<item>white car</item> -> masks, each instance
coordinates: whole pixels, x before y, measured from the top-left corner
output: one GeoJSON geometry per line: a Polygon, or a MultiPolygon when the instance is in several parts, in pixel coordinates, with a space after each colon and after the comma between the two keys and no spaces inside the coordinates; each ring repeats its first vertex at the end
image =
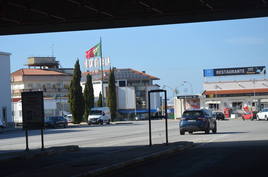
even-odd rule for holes
{"type": "Polygon", "coordinates": [[[95,124],[100,124],[102,125],[103,123],[110,124],[111,119],[111,115],[109,107],[96,107],[91,109],[91,112],[88,117],[88,125],[95,124]]]}
{"type": "Polygon", "coordinates": [[[69,115],[65,115],[64,118],[67,119],[68,123],[74,122],[73,121],[72,114],[67,114],[69,115]]]}
{"type": "Polygon", "coordinates": [[[257,118],[257,120],[268,120],[268,108],[263,109],[262,111],[258,112],[256,116],[257,118]]]}

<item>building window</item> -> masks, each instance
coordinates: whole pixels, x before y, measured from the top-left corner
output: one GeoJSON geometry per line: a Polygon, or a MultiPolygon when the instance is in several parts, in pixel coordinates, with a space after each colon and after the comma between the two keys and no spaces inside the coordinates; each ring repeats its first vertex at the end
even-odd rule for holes
{"type": "Polygon", "coordinates": [[[232,105],[233,110],[241,110],[242,108],[242,102],[233,102],[232,105]]]}
{"type": "Polygon", "coordinates": [[[37,83],[36,86],[37,89],[41,89],[41,84],[39,83],[37,83]]]}
{"type": "Polygon", "coordinates": [[[209,104],[209,109],[214,110],[219,110],[219,104],[209,104]]]}
{"type": "Polygon", "coordinates": [[[119,87],[125,87],[126,86],[126,82],[124,81],[119,81],[119,87]]]}
{"type": "Polygon", "coordinates": [[[28,89],[32,89],[33,88],[33,84],[31,83],[28,84],[28,89]]]}

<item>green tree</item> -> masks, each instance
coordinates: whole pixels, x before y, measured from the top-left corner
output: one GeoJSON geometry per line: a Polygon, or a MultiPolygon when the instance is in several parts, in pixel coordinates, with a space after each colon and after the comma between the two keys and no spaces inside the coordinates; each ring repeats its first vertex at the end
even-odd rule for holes
{"type": "Polygon", "coordinates": [[[107,104],[110,109],[111,113],[111,117],[112,121],[115,119],[117,110],[117,100],[116,91],[115,78],[114,74],[115,70],[114,68],[111,70],[110,71],[108,86],[108,93],[107,104]]]}
{"type": "Polygon", "coordinates": [[[72,115],[74,123],[78,124],[82,121],[84,112],[84,108],[85,108],[83,96],[82,92],[82,88],[80,84],[81,78],[81,72],[79,62],[79,60],[77,60],[75,64],[73,76],[70,85],[69,90],[68,101],[70,105],[70,108],[72,115]]]}
{"type": "Polygon", "coordinates": [[[99,98],[97,102],[97,107],[102,107],[102,95],[100,91],[99,96],[99,98]]]}
{"type": "Polygon", "coordinates": [[[87,121],[88,116],[90,113],[91,108],[95,107],[94,106],[94,93],[92,81],[92,77],[89,73],[87,76],[84,92],[84,97],[85,107],[84,116],[84,120],[87,121]]]}

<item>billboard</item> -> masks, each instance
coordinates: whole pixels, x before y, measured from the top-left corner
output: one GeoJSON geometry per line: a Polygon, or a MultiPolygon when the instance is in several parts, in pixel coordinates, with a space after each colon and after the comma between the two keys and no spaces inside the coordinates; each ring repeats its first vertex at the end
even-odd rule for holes
{"type": "Polygon", "coordinates": [[[22,103],[22,108],[23,124],[23,128],[26,129],[40,129],[44,127],[44,109],[43,96],[43,92],[41,91],[35,91],[31,92],[23,92],[21,93],[22,103]]]}
{"type": "Polygon", "coordinates": [[[208,69],[204,69],[203,72],[203,76],[205,77],[222,76],[239,75],[244,75],[261,74],[266,74],[266,67],[264,66],[254,66],[250,67],[244,67],[228,68],[224,68],[208,69]]]}
{"type": "Polygon", "coordinates": [[[107,67],[109,68],[111,66],[110,57],[104,57],[106,58],[102,58],[102,61],[101,60],[101,58],[94,58],[86,59],[84,63],[85,67],[86,68],[92,70],[100,70],[101,66],[101,62],[103,64],[102,65],[103,67],[107,67]]]}

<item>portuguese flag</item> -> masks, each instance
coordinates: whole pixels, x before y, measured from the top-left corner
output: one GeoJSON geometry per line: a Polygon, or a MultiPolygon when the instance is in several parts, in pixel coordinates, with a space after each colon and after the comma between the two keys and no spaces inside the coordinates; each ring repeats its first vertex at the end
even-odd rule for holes
{"type": "Polygon", "coordinates": [[[96,45],[84,53],[86,53],[86,58],[88,59],[94,57],[101,56],[101,44],[100,43],[96,45]]]}

